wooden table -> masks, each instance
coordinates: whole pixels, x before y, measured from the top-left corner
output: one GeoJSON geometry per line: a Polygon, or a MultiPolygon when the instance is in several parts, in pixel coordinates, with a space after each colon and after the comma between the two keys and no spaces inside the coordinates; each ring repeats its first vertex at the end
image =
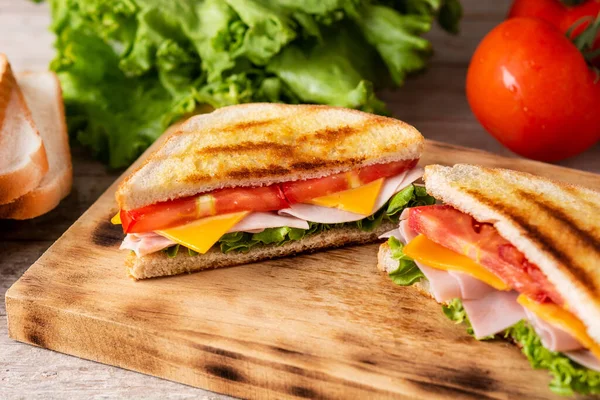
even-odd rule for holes
{"type": "MultiPolygon", "coordinates": [[[[464,95],[464,80],[469,58],[481,37],[504,17],[509,3],[495,0],[463,0],[465,16],[460,37],[451,37],[436,29],[429,35],[437,52],[428,71],[411,79],[401,90],[382,94],[397,117],[413,124],[428,138],[479,148],[503,154],[511,154],[486,134],[471,114],[464,95]]],[[[193,398],[226,398],[202,390],[32,347],[8,339],[3,295],[0,306],[0,398],[193,398]]],[[[102,164],[91,160],[84,150],[75,147],[73,151],[74,179],[73,192],[57,209],[46,215],[31,221],[0,221],[0,295],[90,206],[119,174],[108,172],[102,164]]],[[[48,5],[36,5],[29,1],[0,0],[0,51],[7,53],[16,71],[44,69],[53,55],[51,34],[46,31],[49,21],[48,5]]],[[[562,163],[562,165],[600,173],[600,145],[585,153],[562,163]]]]}

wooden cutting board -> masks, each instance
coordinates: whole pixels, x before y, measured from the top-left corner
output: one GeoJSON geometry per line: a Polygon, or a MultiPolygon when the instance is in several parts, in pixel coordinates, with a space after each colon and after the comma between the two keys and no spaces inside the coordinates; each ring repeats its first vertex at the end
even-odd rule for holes
{"type": "MultiPolygon", "coordinates": [[[[417,294],[414,290],[398,287],[376,269],[377,245],[354,247],[175,277],[135,282],[128,277],[123,262],[126,253],[118,250],[123,234],[108,221],[118,210],[113,198],[118,181],[7,291],[6,300],[10,336],[19,341],[218,392],[248,398],[422,398],[553,398],[547,387],[550,380],[546,371],[534,371],[516,347],[502,341],[480,343],[468,336],[464,327],[447,320],[438,304],[417,294]]],[[[429,141],[421,164],[466,162],[522,170],[600,190],[599,175],[530,161],[509,158],[436,142],[429,141]]]]}

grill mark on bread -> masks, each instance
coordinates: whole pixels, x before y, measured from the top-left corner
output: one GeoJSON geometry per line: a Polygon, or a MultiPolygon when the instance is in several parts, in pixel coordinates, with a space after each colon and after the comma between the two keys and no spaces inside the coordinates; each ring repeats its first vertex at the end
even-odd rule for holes
{"type": "Polygon", "coordinates": [[[557,247],[554,240],[542,231],[528,222],[527,217],[521,215],[521,211],[516,208],[497,203],[494,199],[489,198],[479,191],[463,188],[462,190],[487,206],[523,227],[528,237],[535,242],[545,251],[560,264],[566,267],[570,273],[576,276],[579,282],[592,292],[596,291],[596,286],[591,276],[584,269],[577,265],[577,260],[557,247]]]}
{"type": "MultiPolygon", "coordinates": [[[[310,139],[315,141],[315,139],[328,142],[336,142],[342,140],[359,132],[365,129],[364,124],[352,126],[348,125],[337,127],[328,127],[315,131],[310,139]]],[[[301,141],[307,140],[309,138],[306,136],[301,137],[301,141]]]]}
{"type": "MultiPolygon", "coordinates": [[[[270,165],[265,168],[252,169],[247,167],[243,167],[230,171],[226,175],[227,178],[238,179],[251,179],[275,177],[287,174],[293,171],[312,171],[323,168],[334,168],[344,166],[343,172],[349,171],[355,166],[361,163],[364,159],[364,157],[348,159],[343,161],[335,160],[328,161],[314,160],[299,161],[292,164],[289,169],[278,165],[270,165]]],[[[182,181],[190,183],[197,183],[209,181],[213,178],[209,175],[199,173],[186,176],[182,181]]]]}
{"type": "Polygon", "coordinates": [[[551,203],[545,201],[534,194],[520,190],[516,190],[517,195],[529,201],[534,203],[548,214],[564,223],[571,231],[583,241],[584,245],[593,247],[594,251],[600,252],[600,241],[597,236],[577,224],[577,221],[573,219],[562,211],[560,208],[556,207],[551,203]]]}
{"type": "Polygon", "coordinates": [[[285,174],[289,172],[289,169],[276,165],[271,165],[266,168],[251,169],[244,167],[237,170],[230,171],[225,175],[230,178],[240,179],[263,178],[273,176],[285,174]]]}
{"type": "MultiPolygon", "coordinates": [[[[231,125],[223,126],[215,126],[210,128],[206,128],[206,127],[201,130],[204,132],[234,132],[241,131],[263,126],[281,124],[280,118],[271,118],[273,119],[258,120],[242,121],[231,125]]],[[[194,130],[185,131],[181,130],[178,134],[183,136],[198,133],[194,130]]]]}
{"type": "MultiPolygon", "coordinates": [[[[233,145],[217,146],[209,147],[195,151],[195,155],[212,155],[235,154],[242,152],[259,152],[272,151],[277,153],[282,156],[291,156],[295,150],[295,146],[270,142],[243,142],[233,145]]],[[[183,154],[182,156],[187,156],[187,154],[183,154]]]]}
{"type": "MultiPolygon", "coordinates": [[[[543,200],[533,193],[526,192],[522,190],[516,190],[515,193],[521,198],[534,204],[548,215],[557,220],[569,229],[573,236],[577,237],[578,241],[582,246],[591,247],[593,251],[600,252],[600,241],[595,236],[585,229],[579,226],[576,221],[563,212],[561,209],[556,207],[552,204],[543,200]]],[[[571,273],[576,276],[581,283],[593,292],[598,291],[598,287],[594,282],[594,277],[592,276],[572,258],[563,253],[571,262],[566,265],[571,273]]],[[[559,251],[553,243],[552,238],[547,238],[555,252],[559,251]]]]}
{"type": "Polygon", "coordinates": [[[330,168],[337,167],[342,165],[347,166],[348,170],[352,169],[353,166],[357,165],[364,160],[364,156],[363,158],[355,158],[347,159],[343,161],[335,160],[327,161],[311,160],[295,162],[291,166],[294,170],[305,171],[309,171],[321,168],[330,168]]]}

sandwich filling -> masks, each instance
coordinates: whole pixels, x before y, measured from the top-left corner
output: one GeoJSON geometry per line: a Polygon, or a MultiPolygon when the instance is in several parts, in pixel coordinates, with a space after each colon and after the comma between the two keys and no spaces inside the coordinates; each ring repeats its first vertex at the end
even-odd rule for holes
{"type": "Polygon", "coordinates": [[[405,286],[417,283],[426,288],[438,302],[445,304],[445,313],[458,322],[468,321],[470,332],[478,339],[487,339],[503,334],[519,344],[534,366],[550,368],[556,378],[551,386],[555,391],[566,394],[576,391],[584,393],[600,393],[600,346],[588,335],[586,326],[572,313],[558,291],[537,266],[529,261],[518,249],[500,235],[492,224],[479,222],[468,215],[447,205],[432,205],[406,209],[400,217],[399,228],[381,236],[387,237],[392,257],[399,263],[396,269],[387,271],[395,283],[405,286]],[[559,364],[549,363],[550,358],[559,364]],[[564,371],[576,371],[569,375],[564,371]],[[532,343],[538,343],[537,349],[532,343]]]}
{"type": "Polygon", "coordinates": [[[433,199],[425,194],[425,190],[412,184],[423,175],[423,169],[415,168],[418,159],[384,164],[378,164],[347,172],[314,179],[281,183],[262,187],[226,188],[194,196],[151,205],[135,210],[121,210],[113,219],[113,223],[122,224],[126,237],[121,248],[134,251],[138,257],[164,250],[168,256],[174,256],[184,247],[192,254],[203,254],[218,244],[222,252],[237,251],[246,251],[257,245],[277,245],[328,229],[339,224],[352,225],[367,231],[375,229],[385,220],[397,222],[401,211],[407,206],[432,204],[433,199]]]}

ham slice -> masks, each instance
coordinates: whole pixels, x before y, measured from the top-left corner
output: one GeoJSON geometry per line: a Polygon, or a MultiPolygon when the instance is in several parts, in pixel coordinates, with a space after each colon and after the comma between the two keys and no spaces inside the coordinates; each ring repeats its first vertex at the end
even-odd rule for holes
{"type": "Polygon", "coordinates": [[[424,172],[423,168],[417,167],[410,170],[392,177],[386,178],[374,206],[374,210],[378,210],[396,194],[423,176],[424,172]]]}
{"type": "Polygon", "coordinates": [[[582,349],[582,347],[580,343],[568,333],[561,329],[547,322],[540,318],[534,313],[527,309],[524,309],[528,320],[531,325],[540,338],[544,347],[552,351],[558,351],[563,352],[582,349]]]}
{"type": "Polygon", "coordinates": [[[412,229],[410,227],[408,220],[402,220],[402,215],[405,215],[404,211],[401,215],[401,220],[399,224],[399,228],[398,228],[401,235],[400,240],[402,240],[404,244],[408,243],[418,236],[418,233],[412,229]]]}
{"type": "MultiPolygon", "coordinates": [[[[288,216],[282,216],[272,212],[256,212],[250,214],[227,232],[245,232],[256,233],[261,232],[265,229],[285,226],[302,229],[309,229],[309,222],[288,216]]],[[[119,249],[128,249],[134,251],[138,257],[153,253],[159,251],[176,244],[175,242],[154,232],[127,234],[119,249]]]]}
{"type": "Polygon", "coordinates": [[[561,352],[577,363],[587,368],[600,372],[600,360],[582,346],[579,341],[563,330],[543,320],[528,309],[524,309],[530,324],[541,339],[543,346],[549,350],[557,352],[561,352]]]}
{"type": "MultiPolygon", "coordinates": [[[[298,203],[290,206],[290,208],[279,210],[278,214],[293,216],[305,220],[320,223],[330,224],[352,222],[364,219],[365,215],[350,212],[334,208],[308,204],[298,203]]],[[[422,176],[423,172],[423,168],[415,168],[413,169],[385,179],[384,183],[375,203],[374,210],[379,210],[392,196],[400,191],[422,176]]]]}
{"type": "Polygon", "coordinates": [[[600,360],[592,354],[589,350],[581,349],[582,350],[570,351],[563,353],[572,360],[585,367],[595,371],[600,372],[600,360]]]}
{"type": "Polygon", "coordinates": [[[120,247],[121,250],[126,249],[134,251],[138,257],[139,257],[162,250],[175,244],[174,242],[169,239],[157,234],[153,232],[148,232],[146,233],[135,233],[127,234],[120,247]]]}
{"type": "Polygon", "coordinates": [[[299,219],[294,217],[278,215],[278,214],[271,212],[252,212],[234,226],[227,232],[245,232],[256,233],[261,232],[265,229],[270,228],[274,228],[286,226],[287,227],[302,229],[309,229],[308,221],[299,219]]]}
{"type": "Polygon", "coordinates": [[[454,279],[460,290],[460,298],[466,300],[480,299],[497,290],[489,285],[465,273],[454,271],[447,271],[448,274],[454,279]]]}
{"type": "Polygon", "coordinates": [[[401,236],[400,231],[398,228],[384,233],[377,238],[382,239],[387,239],[391,237],[399,238],[401,236]]]}
{"type": "Polygon", "coordinates": [[[516,301],[518,293],[513,291],[509,292],[494,290],[482,298],[473,300],[463,300],[463,305],[471,323],[476,338],[480,338],[496,334],[503,331],[526,317],[523,307],[516,301]]]}
{"type": "Polygon", "coordinates": [[[445,271],[432,268],[415,261],[416,264],[423,273],[429,282],[429,290],[437,302],[441,303],[445,303],[455,298],[459,298],[461,295],[460,287],[454,279],[445,271]]]}
{"type": "Polygon", "coordinates": [[[304,220],[321,223],[330,224],[350,222],[357,221],[365,218],[365,215],[350,212],[334,208],[320,206],[316,205],[298,203],[290,206],[290,208],[284,209],[278,211],[279,215],[293,216],[304,220]]]}

